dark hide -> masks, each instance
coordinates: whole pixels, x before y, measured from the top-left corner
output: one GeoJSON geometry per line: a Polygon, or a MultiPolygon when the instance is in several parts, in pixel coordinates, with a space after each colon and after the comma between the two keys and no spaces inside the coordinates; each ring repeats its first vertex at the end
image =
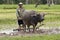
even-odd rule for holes
{"type": "Polygon", "coordinates": [[[35,30],[35,28],[38,22],[42,22],[44,19],[44,15],[40,14],[37,14],[37,12],[32,10],[30,11],[26,11],[26,10],[22,12],[22,17],[21,15],[24,25],[23,24],[24,28],[24,31],[26,31],[26,24],[30,32],[30,25],[34,26],[33,27],[33,33],[35,30]]]}

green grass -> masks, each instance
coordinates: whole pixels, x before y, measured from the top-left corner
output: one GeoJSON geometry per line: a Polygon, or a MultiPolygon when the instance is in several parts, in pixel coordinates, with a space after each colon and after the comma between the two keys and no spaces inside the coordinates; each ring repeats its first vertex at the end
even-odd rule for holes
{"type": "MultiPolygon", "coordinates": [[[[56,9],[60,10],[60,5],[51,5],[51,7],[49,7],[46,5],[40,5],[36,8],[35,9],[35,5],[24,5],[24,8],[29,9],[38,10],[42,9],[43,10],[56,10],[56,9]]],[[[0,9],[16,9],[18,6],[19,5],[0,5],[0,9]]]]}
{"type": "Polygon", "coordinates": [[[53,34],[55,35],[44,35],[40,36],[42,35],[36,36],[8,36],[0,37],[0,40],[60,40],[60,34],[55,34],[57,35],[53,34]]]}

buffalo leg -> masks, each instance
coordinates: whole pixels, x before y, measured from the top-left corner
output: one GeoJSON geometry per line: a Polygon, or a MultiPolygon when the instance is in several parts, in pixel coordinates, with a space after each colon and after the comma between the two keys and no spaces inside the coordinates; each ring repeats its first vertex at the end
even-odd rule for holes
{"type": "Polygon", "coordinates": [[[26,31],[26,26],[25,21],[23,21],[24,25],[23,23],[24,31],[25,33],[26,31]]]}
{"type": "Polygon", "coordinates": [[[37,24],[36,22],[34,25],[33,23],[33,32],[35,32],[35,28],[37,24]]]}
{"type": "Polygon", "coordinates": [[[30,25],[27,26],[29,31],[30,33],[30,25]]]}
{"type": "Polygon", "coordinates": [[[33,26],[33,32],[35,32],[35,23],[33,26]]]}
{"type": "Polygon", "coordinates": [[[19,30],[18,31],[22,30],[21,29],[21,26],[19,24],[19,30]]]}
{"type": "Polygon", "coordinates": [[[33,26],[33,32],[35,32],[35,26],[33,26]]]}
{"type": "Polygon", "coordinates": [[[26,25],[23,25],[24,29],[24,32],[26,32],[26,25]]]}

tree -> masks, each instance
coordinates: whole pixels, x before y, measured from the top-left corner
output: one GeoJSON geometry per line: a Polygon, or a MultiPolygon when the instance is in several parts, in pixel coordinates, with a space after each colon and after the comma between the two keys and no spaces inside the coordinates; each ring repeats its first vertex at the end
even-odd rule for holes
{"type": "Polygon", "coordinates": [[[50,8],[50,4],[51,0],[47,0],[47,4],[50,8]]]}
{"type": "Polygon", "coordinates": [[[30,0],[26,0],[26,4],[28,4],[28,1],[30,0]]]}
{"type": "Polygon", "coordinates": [[[52,0],[52,5],[54,5],[54,0],[52,0]]]}

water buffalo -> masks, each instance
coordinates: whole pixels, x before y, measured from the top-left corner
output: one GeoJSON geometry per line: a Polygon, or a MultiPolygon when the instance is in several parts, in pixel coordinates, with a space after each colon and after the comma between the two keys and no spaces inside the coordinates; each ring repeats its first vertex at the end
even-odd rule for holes
{"type": "Polygon", "coordinates": [[[37,14],[37,12],[32,10],[33,11],[24,11],[22,17],[22,18],[24,25],[24,30],[25,28],[24,32],[26,29],[26,24],[30,32],[30,25],[34,26],[33,27],[33,33],[35,30],[35,28],[38,22],[42,22],[44,19],[44,14],[43,13],[41,14],[37,14]]]}

